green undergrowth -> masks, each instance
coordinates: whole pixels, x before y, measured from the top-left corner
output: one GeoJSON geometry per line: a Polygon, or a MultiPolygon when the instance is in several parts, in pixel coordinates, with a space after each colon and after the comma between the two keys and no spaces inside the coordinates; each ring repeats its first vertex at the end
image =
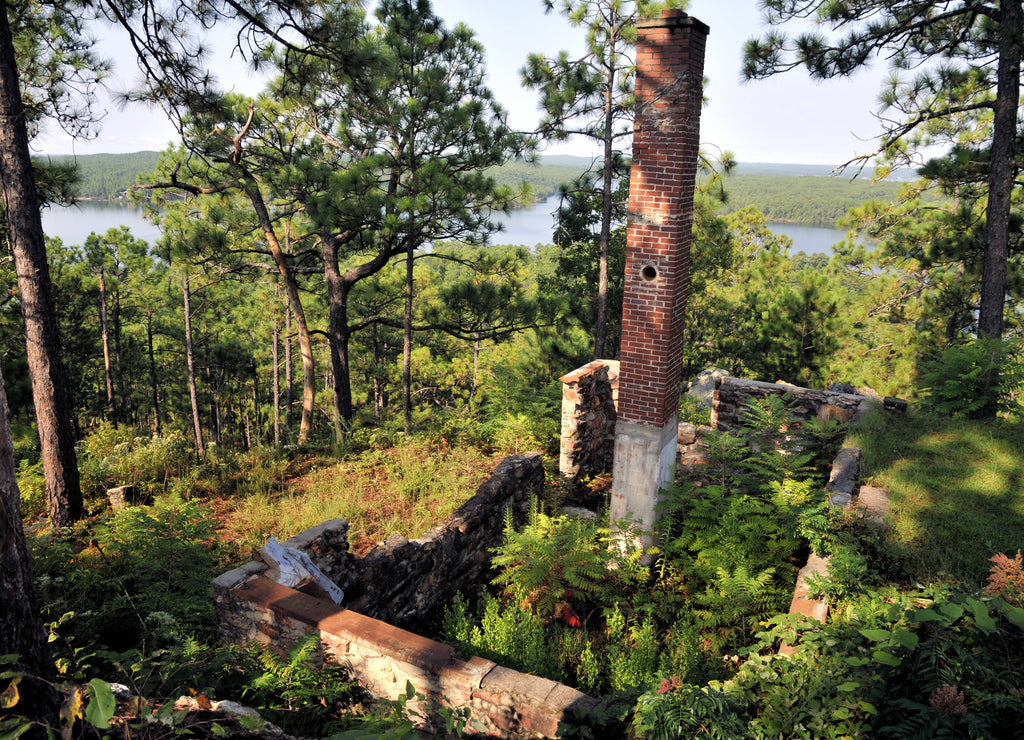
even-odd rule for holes
{"type": "MultiPolygon", "coordinates": [[[[495,591],[479,603],[456,602],[445,620],[445,634],[462,651],[571,683],[607,702],[601,710],[565,723],[562,737],[722,738],[959,737],[1015,738],[1024,735],[1024,564],[1017,550],[1024,541],[1024,509],[1019,496],[1024,439],[1019,424],[944,420],[921,415],[868,417],[852,434],[870,482],[892,490],[893,510],[887,535],[879,535],[856,516],[826,510],[820,477],[843,432],[833,424],[808,424],[796,437],[782,403],[755,407],[742,434],[710,442],[710,462],[666,492],[662,529],[649,566],[614,543],[638,535],[625,523],[569,518],[557,509],[558,486],[551,485],[520,530],[507,521],[505,543],[494,553],[495,591]],[[809,548],[831,556],[830,577],[811,584],[833,607],[825,626],[785,614],[795,572],[809,548]],[[794,648],[790,657],[776,655],[783,643],[794,648]]],[[[300,736],[384,737],[404,723],[397,705],[365,720],[351,716],[362,700],[342,668],[320,671],[316,644],[304,644],[287,656],[216,646],[210,580],[235,562],[249,543],[238,533],[281,527],[282,538],[335,515],[330,498],[367,512],[365,530],[421,526],[415,517],[437,499],[454,508],[476,486],[465,476],[490,469],[486,451],[464,448],[458,424],[430,434],[355,443],[340,459],[306,452],[230,454],[216,449],[201,463],[182,453],[175,439],[157,440],[108,429],[82,447],[93,517],[56,535],[37,523],[28,527],[41,599],[62,685],[83,684],[98,703],[104,680],[124,683],[149,702],[144,709],[171,717],[159,703],[182,694],[236,699],[300,736]],[[112,512],[100,506],[103,488],[130,481],[153,495],[153,505],[112,512]],[[387,509],[383,500],[410,507],[387,509]]],[[[455,728],[467,719],[453,709],[445,715],[455,728]]],[[[41,492],[22,484],[29,503],[41,492]]]]}
{"type": "Polygon", "coordinates": [[[133,700],[142,722],[132,733],[160,726],[175,734],[194,735],[183,710],[172,710],[173,700],[182,695],[241,701],[291,733],[313,738],[394,719],[398,710],[384,705],[381,717],[361,718],[372,704],[348,679],[345,667],[317,668],[319,646],[304,645],[283,658],[260,649],[244,650],[219,646],[210,581],[263,545],[270,533],[282,540],[330,518],[343,517],[351,521],[350,537],[372,543],[395,531],[411,535],[426,531],[464,502],[494,467],[492,436],[484,448],[462,444],[462,425],[449,424],[418,434],[352,434],[346,446],[329,452],[304,449],[277,452],[263,447],[239,453],[213,446],[200,461],[182,436],[151,437],[130,429],[101,425],[78,449],[89,517],[56,533],[46,525],[41,472],[30,454],[23,457],[19,474],[28,543],[32,549],[37,587],[62,690],[75,697],[75,685],[85,685],[85,719],[103,717],[111,697],[107,683],[123,683],[141,699],[133,700]],[[108,488],[131,483],[148,504],[112,511],[104,493],[108,488]]]}
{"type": "Polygon", "coordinates": [[[493,458],[472,447],[452,447],[442,440],[428,438],[403,440],[394,446],[382,449],[369,449],[356,456],[319,465],[305,476],[301,486],[256,493],[238,501],[234,509],[238,545],[242,551],[261,548],[271,534],[281,540],[331,519],[342,518],[349,522],[349,542],[363,548],[396,533],[412,538],[421,534],[452,514],[489,475],[494,464],[493,458]]]}
{"type": "Polygon", "coordinates": [[[913,548],[900,540],[905,512],[894,489],[893,538],[880,533],[856,513],[828,510],[815,471],[834,454],[839,429],[812,423],[796,436],[778,401],[754,407],[743,432],[711,439],[708,465],[666,492],[662,528],[649,570],[611,546],[614,535],[601,521],[576,520],[536,507],[524,529],[507,528],[505,543],[495,551],[498,591],[476,606],[460,600],[447,612],[445,635],[462,650],[575,685],[606,702],[601,713],[567,719],[560,731],[561,737],[712,738],[1016,738],[1024,734],[1024,574],[1013,489],[1019,440],[1012,426],[962,426],[931,419],[871,417],[854,434],[874,483],[894,488],[906,466],[936,467],[941,476],[926,484],[946,493],[951,507],[970,505],[975,494],[995,497],[980,517],[948,514],[933,546],[962,550],[934,572],[923,570],[913,548]],[[812,590],[828,599],[831,609],[826,625],[787,612],[795,571],[808,549],[830,556],[829,576],[812,580],[812,590]],[[992,517],[1008,518],[1009,537],[994,539],[990,533],[1004,522],[992,517]],[[963,463],[960,444],[972,451],[972,463],[963,463]]]}
{"type": "Polygon", "coordinates": [[[760,623],[787,608],[800,562],[811,540],[819,550],[829,546],[834,526],[825,505],[823,458],[828,458],[824,437],[836,438],[835,429],[812,425],[796,435],[783,399],[773,398],[752,406],[744,428],[736,435],[714,435],[710,442],[707,466],[682,478],[665,492],[658,543],[641,562],[641,552],[626,544],[641,534],[627,523],[618,523],[614,532],[605,518],[581,519],[547,511],[535,502],[526,525],[518,530],[507,520],[503,544],[494,551],[497,591],[475,607],[460,600],[448,611],[445,623],[446,638],[465,651],[484,655],[512,667],[571,683],[590,693],[614,699],[636,695],[661,671],[694,683],[728,674],[722,656],[751,645],[760,623]]]}
{"type": "Polygon", "coordinates": [[[779,615],[765,622],[753,643],[741,651],[735,671],[727,678],[696,686],[675,675],[662,675],[639,700],[633,724],[639,738],[719,737],[724,738],[1019,738],[1024,730],[1024,690],[1020,679],[1024,665],[1024,609],[996,592],[970,594],[938,588],[922,588],[903,591],[888,587],[859,594],[834,613],[825,625],[794,615],[779,615]],[[782,643],[794,647],[791,656],[776,653],[782,643]],[[722,710],[710,716],[705,710],[712,701],[722,710]]]}

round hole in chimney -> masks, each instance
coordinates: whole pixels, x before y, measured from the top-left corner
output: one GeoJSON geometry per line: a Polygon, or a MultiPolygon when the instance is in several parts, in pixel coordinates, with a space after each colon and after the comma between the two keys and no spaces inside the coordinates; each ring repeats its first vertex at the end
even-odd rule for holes
{"type": "Polygon", "coordinates": [[[652,265],[645,265],[641,270],[641,277],[646,281],[654,281],[658,276],[658,272],[656,268],[652,265]]]}

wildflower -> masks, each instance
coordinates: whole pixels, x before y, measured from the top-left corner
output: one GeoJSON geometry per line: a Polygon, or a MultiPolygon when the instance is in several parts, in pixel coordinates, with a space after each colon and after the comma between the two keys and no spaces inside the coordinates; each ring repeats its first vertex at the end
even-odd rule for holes
{"type": "Polygon", "coordinates": [[[660,694],[667,694],[679,686],[679,679],[677,675],[672,675],[671,678],[663,678],[660,683],[656,693],[660,694]]]}
{"type": "Polygon", "coordinates": [[[559,615],[563,621],[571,627],[578,627],[581,625],[581,621],[578,616],[568,604],[562,604],[559,611],[559,615]]]}
{"type": "Polygon", "coordinates": [[[1015,556],[1011,558],[1003,553],[999,553],[989,559],[993,564],[984,593],[988,595],[999,595],[1007,602],[1015,606],[1020,606],[1024,600],[1024,563],[1020,549],[1015,556]]]}
{"type": "Polygon", "coordinates": [[[964,715],[967,711],[964,694],[954,686],[944,685],[936,689],[930,696],[929,703],[936,712],[950,720],[964,715]]]}

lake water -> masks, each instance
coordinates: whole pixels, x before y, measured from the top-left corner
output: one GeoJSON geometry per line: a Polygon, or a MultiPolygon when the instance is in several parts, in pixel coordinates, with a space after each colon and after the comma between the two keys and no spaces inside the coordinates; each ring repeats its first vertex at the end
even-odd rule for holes
{"type": "MultiPolygon", "coordinates": [[[[43,228],[47,236],[58,237],[67,245],[81,245],[92,231],[103,235],[108,229],[124,224],[128,226],[135,237],[154,243],[160,236],[159,229],[143,217],[141,209],[127,204],[100,202],[82,202],[72,207],[50,207],[43,210],[43,228]]],[[[557,199],[551,198],[528,209],[513,212],[510,216],[499,219],[505,226],[504,231],[493,234],[490,239],[491,244],[511,244],[529,247],[550,243],[554,226],[553,213],[557,206],[557,199]]],[[[835,229],[782,223],[768,223],[769,228],[778,233],[788,234],[793,240],[792,252],[803,251],[809,254],[819,253],[830,254],[833,245],[844,238],[844,232],[835,229]]]]}
{"type": "Polygon", "coordinates": [[[143,217],[142,209],[128,204],[105,202],[84,201],[68,207],[54,206],[42,209],[43,230],[47,236],[60,238],[67,246],[82,245],[90,233],[104,234],[108,229],[123,225],[128,226],[135,237],[151,242],[158,240],[161,232],[157,227],[143,217]]]}
{"type": "Polygon", "coordinates": [[[777,234],[787,234],[793,241],[791,253],[802,251],[808,254],[831,254],[835,244],[843,240],[846,236],[845,232],[833,228],[810,226],[796,224],[776,222],[767,222],[767,226],[777,234]]]}
{"type": "MultiPolygon", "coordinates": [[[[533,247],[537,245],[550,243],[554,227],[554,212],[558,206],[557,198],[552,198],[529,209],[514,212],[511,216],[501,219],[505,226],[505,230],[491,235],[490,242],[494,244],[513,244],[533,247]]],[[[789,235],[793,242],[792,253],[802,251],[808,254],[831,254],[833,246],[845,238],[845,232],[833,228],[810,226],[778,222],[768,222],[767,226],[776,233],[789,235]]]]}

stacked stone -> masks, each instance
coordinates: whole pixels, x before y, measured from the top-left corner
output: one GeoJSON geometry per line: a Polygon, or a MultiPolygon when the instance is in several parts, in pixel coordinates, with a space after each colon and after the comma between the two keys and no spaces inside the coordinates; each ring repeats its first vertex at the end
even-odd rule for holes
{"type": "Polygon", "coordinates": [[[608,472],[612,469],[618,388],[619,362],[612,360],[596,360],[558,379],[563,383],[563,394],[561,419],[560,471],[562,475],[574,479],[608,472]]]}
{"type": "Polygon", "coordinates": [[[847,422],[867,408],[866,402],[873,400],[870,396],[843,392],[814,390],[782,383],[771,383],[724,377],[717,381],[712,410],[711,426],[722,431],[735,431],[743,426],[743,409],[752,402],[770,396],[788,396],[787,407],[797,420],[816,418],[825,420],[837,418],[847,422]]]}
{"type": "MultiPolygon", "coordinates": [[[[281,544],[307,552],[316,566],[345,592],[345,607],[396,626],[417,629],[436,621],[460,591],[472,597],[487,583],[486,573],[490,566],[490,549],[500,544],[503,535],[505,510],[511,506],[518,524],[524,522],[531,495],[539,495],[545,477],[539,453],[506,457],[472,497],[445,522],[412,542],[396,534],[361,558],[352,557],[347,545],[348,524],[342,520],[328,521],[281,544]]],[[[253,561],[223,575],[213,583],[221,636],[226,642],[246,642],[251,631],[250,616],[233,612],[238,603],[230,591],[267,572],[265,563],[253,561]]]]}

